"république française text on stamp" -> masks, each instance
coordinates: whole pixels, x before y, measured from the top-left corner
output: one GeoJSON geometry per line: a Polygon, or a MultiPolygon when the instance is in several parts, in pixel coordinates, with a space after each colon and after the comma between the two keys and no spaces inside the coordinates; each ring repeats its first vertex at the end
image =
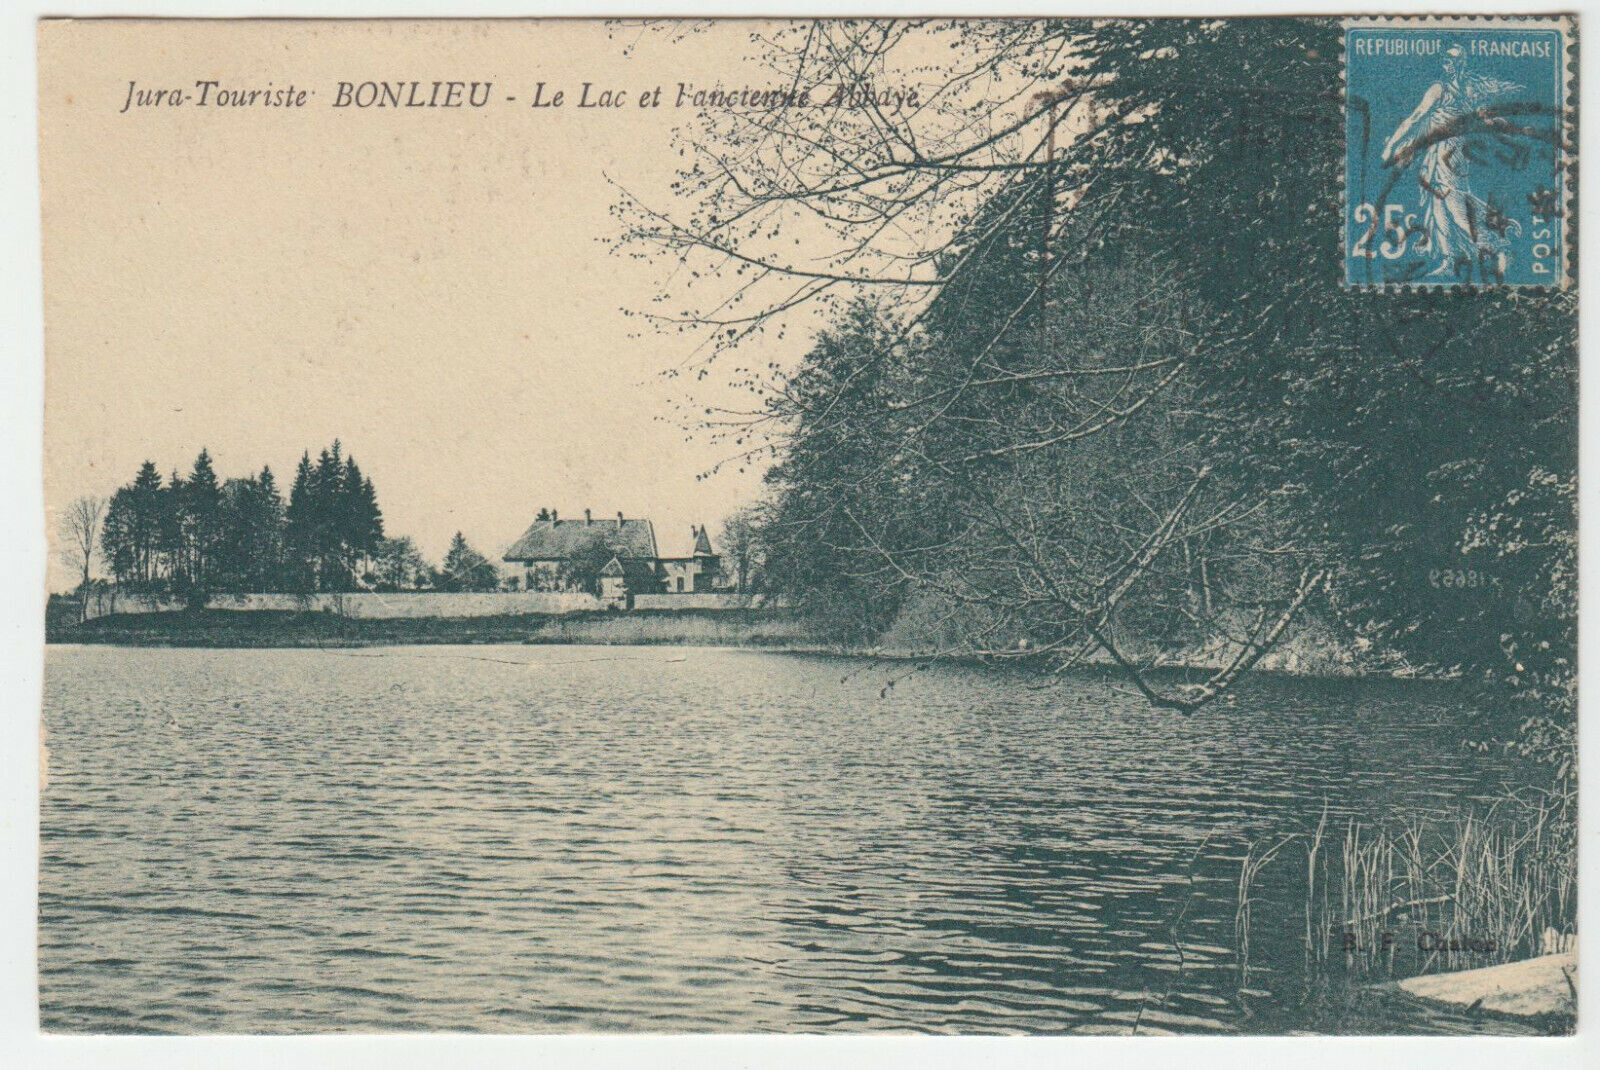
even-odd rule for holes
{"type": "Polygon", "coordinates": [[[1348,20],[1345,25],[1345,197],[1343,227],[1344,285],[1357,287],[1560,286],[1567,285],[1567,172],[1573,158],[1568,127],[1570,20],[1541,18],[1348,20]]]}

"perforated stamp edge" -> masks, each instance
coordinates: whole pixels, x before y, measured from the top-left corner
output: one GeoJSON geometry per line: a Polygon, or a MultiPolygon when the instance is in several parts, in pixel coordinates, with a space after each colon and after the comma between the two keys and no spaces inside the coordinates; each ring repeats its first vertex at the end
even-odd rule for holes
{"type": "Polygon", "coordinates": [[[1562,187],[1557,196],[1562,207],[1560,252],[1560,267],[1550,283],[1470,283],[1424,284],[1409,282],[1350,282],[1347,276],[1347,230],[1350,212],[1348,181],[1348,141],[1344,145],[1339,172],[1340,212],[1338,239],[1340,288],[1358,292],[1424,294],[1453,294],[1465,292],[1510,290],[1540,292],[1570,289],[1576,285],[1577,120],[1578,36],[1577,21],[1572,15],[1377,15],[1349,16],[1340,20],[1340,116],[1348,137],[1348,30],[1363,28],[1443,27],[1452,29],[1489,28],[1550,28],[1562,33],[1561,134],[1556,171],[1562,187]]]}

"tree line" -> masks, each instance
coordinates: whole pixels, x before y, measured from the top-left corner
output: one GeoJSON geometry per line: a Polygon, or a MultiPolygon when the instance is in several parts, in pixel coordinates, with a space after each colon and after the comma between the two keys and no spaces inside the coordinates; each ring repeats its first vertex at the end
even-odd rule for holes
{"type": "MultiPolygon", "coordinates": [[[[1111,664],[1155,705],[1191,712],[1217,699],[1310,615],[1408,665],[1476,681],[1531,714],[1527,724],[1570,754],[1576,630],[1576,306],[1573,292],[1483,288],[1364,293],[1339,286],[1343,120],[1336,19],[794,23],[762,47],[796,84],[893,80],[939,37],[946,75],[919,109],[711,116],[687,134],[680,211],[630,204],[625,243],[658,253],[687,292],[672,295],[706,336],[697,382],[721,366],[754,404],[706,409],[702,427],[736,445],[739,464],[765,459],[769,496],[745,521],[762,582],[858,638],[875,638],[910,610],[937,621],[956,649],[1068,665],[1091,658],[1111,664]],[[827,325],[797,367],[760,369],[743,356],[786,329],[801,306],[819,311],[827,325]],[[1205,651],[1204,667],[1164,670],[1178,651],[1205,651]],[[1489,580],[1473,586],[1435,582],[1464,569],[1489,580]]],[[[1496,131],[1501,148],[1553,153],[1560,137],[1538,118],[1496,131]]]]}
{"type": "Polygon", "coordinates": [[[499,587],[498,571],[457,532],[441,568],[429,564],[409,537],[387,537],[375,485],[337,440],[313,458],[308,450],[299,461],[286,501],[270,466],[245,477],[220,479],[209,451],[202,448],[186,476],[176,470],[164,479],[153,461],[144,461],[135,476],[106,500],[80,498],[61,516],[62,553],[87,586],[97,554],[116,584],[128,591],[180,597],[199,604],[212,593],[290,592],[305,593],[368,590],[493,590],[499,587]]]}

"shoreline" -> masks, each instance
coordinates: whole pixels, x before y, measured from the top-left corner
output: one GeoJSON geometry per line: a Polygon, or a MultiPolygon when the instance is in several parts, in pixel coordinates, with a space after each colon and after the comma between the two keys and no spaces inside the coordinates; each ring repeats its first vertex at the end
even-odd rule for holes
{"type": "MultiPolygon", "coordinates": [[[[206,609],[153,613],[109,615],[74,624],[49,623],[45,646],[69,645],[193,649],[357,649],[394,646],[495,645],[692,646],[903,663],[924,662],[1047,674],[1053,670],[1029,656],[1013,657],[843,644],[820,635],[808,621],[787,610],[639,610],[463,617],[360,618],[317,612],[206,609]]],[[[1358,668],[1329,671],[1322,665],[1287,666],[1257,665],[1250,677],[1337,681],[1379,681],[1444,685],[1460,682],[1428,675],[1358,668]]],[[[1175,659],[1153,671],[1160,675],[1207,671],[1212,665],[1175,659]]],[[[1096,675],[1115,671],[1110,662],[1087,661],[1073,668],[1074,673],[1096,675]]]]}
{"type": "Polygon", "coordinates": [[[776,610],[637,610],[626,613],[519,614],[451,617],[361,618],[314,612],[211,609],[137,614],[115,614],[69,624],[47,622],[46,646],[63,644],[230,649],[514,644],[561,645],[715,645],[766,648],[826,645],[797,617],[776,610]]]}

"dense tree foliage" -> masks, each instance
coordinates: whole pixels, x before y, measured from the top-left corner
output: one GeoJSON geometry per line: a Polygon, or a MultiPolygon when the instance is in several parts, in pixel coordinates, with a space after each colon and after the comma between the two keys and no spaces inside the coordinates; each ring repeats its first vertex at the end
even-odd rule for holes
{"type": "Polygon", "coordinates": [[[382,517],[372,482],[362,474],[354,459],[345,459],[337,440],[313,465],[308,454],[302,457],[287,506],[269,467],[252,476],[219,481],[210,453],[202,449],[187,477],[174,473],[165,485],[153,462],[144,462],[134,479],[112,495],[100,533],[100,550],[115,580],[128,589],[171,592],[199,601],[212,592],[351,590],[369,583],[373,554],[384,546],[382,517]]]}
{"type": "Polygon", "coordinates": [[[402,536],[382,539],[373,555],[372,577],[375,588],[382,591],[395,591],[414,590],[431,586],[433,579],[431,568],[410,537],[402,536]]]}
{"type": "Polygon", "coordinates": [[[153,462],[145,461],[131,484],[118,489],[112,497],[106,515],[101,543],[102,551],[113,574],[120,583],[131,585],[148,585],[166,576],[166,533],[170,527],[162,519],[170,509],[172,501],[153,462]]]}
{"type": "MultiPolygon", "coordinates": [[[[1390,655],[1535,699],[1554,725],[1569,717],[1575,620],[1575,295],[1476,288],[1370,293],[1340,287],[1342,122],[1337,21],[1310,19],[801,23],[762,43],[785,85],[895,82],[933,50],[945,57],[913,106],[711,116],[690,146],[681,217],[636,206],[629,238],[692,268],[678,278],[730,280],[678,320],[709,328],[708,347],[723,362],[778,332],[801,304],[820,304],[831,321],[798,368],[759,376],[734,366],[762,399],[754,416],[717,411],[710,422],[774,448],[766,580],[870,631],[890,621],[909,597],[935,597],[966,620],[972,648],[1113,659],[1155,703],[1190,710],[1220,694],[1310,608],[1390,655]],[[1176,650],[1208,651],[1210,669],[1175,687],[1152,671],[1176,650]]],[[[1535,151],[1552,151],[1547,131],[1510,131],[1535,151]]]]}
{"type": "Polygon", "coordinates": [[[259,475],[226,481],[222,489],[220,515],[222,535],[213,589],[240,591],[271,591],[282,581],[285,559],[284,504],[271,469],[264,466],[259,475]]]}
{"type": "Polygon", "coordinates": [[[353,457],[343,458],[341,443],[337,440],[321,452],[314,465],[308,453],[301,457],[286,512],[285,540],[289,551],[292,581],[297,589],[331,591],[351,589],[370,564],[371,556],[379,547],[385,533],[372,482],[363,476],[353,457]]]}

